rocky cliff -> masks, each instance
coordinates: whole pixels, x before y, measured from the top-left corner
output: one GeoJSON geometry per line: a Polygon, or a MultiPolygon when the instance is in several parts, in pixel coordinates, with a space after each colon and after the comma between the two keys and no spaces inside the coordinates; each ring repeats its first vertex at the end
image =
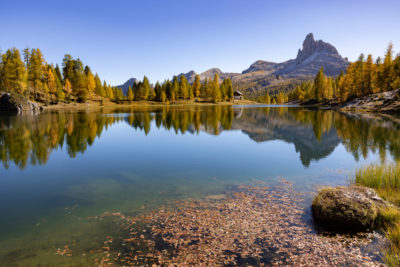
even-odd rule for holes
{"type": "MultiPolygon", "coordinates": [[[[347,58],[343,58],[334,46],[321,40],[315,40],[313,34],[308,34],[303,42],[302,49],[299,49],[296,58],[279,63],[261,60],[256,61],[241,73],[229,73],[221,71],[219,68],[213,68],[199,74],[201,81],[209,78],[213,79],[214,75],[218,74],[221,80],[226,78],[230,78],[233,84],[236,89],[254,91],[265,89],[287,82],[298,82],[313,78],[321,67],[324,67],[325,75],[335,76],[346,69],[349,64],[347,58]]],[[[178,77],[185,76],[189,83],[193,83],[196,76],[196,72],[192,70],[191,71],[177,75],[178,77]]],[[[132,78],[124,84],[119,86],[126,93],[130,84],[131,86],[136,79],[132,78]]]]}
{"type": "MultiPolygon", "coordinates": [[[[349,64],[348,60],[340,55],[334,46],[321,40],[315,40],[312,32],[306,36],[301,50],[299,48],[297,57],[281,63],[259,60],[255,62],[248,68],[241,73],[226,73],[217,68],[213,68],[200,74],[201,81],[207,78],[212,78],[216,72],[222,79],[227,78],[231,78],[234,85],[240,85],[241,88],[253,90],[264,89],[271,85],[275,85],[290,80],[304,80],[313,78],[321,67],[324,67],[326,75],[335,76],[346,69],[349,64]]],[[[193,81],[196,74],[193,70],[189,72],[181,75],[185,75],[189,82],[193,81]]]]}

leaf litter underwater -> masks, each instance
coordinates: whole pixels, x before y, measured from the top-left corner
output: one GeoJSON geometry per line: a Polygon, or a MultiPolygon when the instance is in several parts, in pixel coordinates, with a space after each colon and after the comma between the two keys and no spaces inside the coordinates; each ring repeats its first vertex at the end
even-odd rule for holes
{"type": "MultiPolygon", "coordinates": [[[[116,212],[107,212],[91,219],[102,220],[110,217],[115,225],[116,223],[123,234],[123,238],[108,236],[100,250],[92,252],[99,255],[93,263],[98,266],[281,266],[383,266],[380,252],[384,242],[381,234],[375,233],[358,235],[318,234],[314,228],[309,215],[309,209],[305,208],[304,193],[294,190],[291,183],[283,180],[271,189],[260,182],[257,186],[244,185],[236,187],[227,197],[214,197],[203,200],[192,200],[179,201],[142,215],[129,216],[116,212]]],[[[64,248],[55,252],[60,255],[73,255],[73,251],[64,248]]]]}

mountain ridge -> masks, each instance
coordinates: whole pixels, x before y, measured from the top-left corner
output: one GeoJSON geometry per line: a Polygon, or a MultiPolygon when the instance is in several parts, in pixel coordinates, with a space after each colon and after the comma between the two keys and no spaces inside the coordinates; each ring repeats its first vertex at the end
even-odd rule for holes
{"type": "MultiPolygon", "coordinates": [[[[345,71],[350,62],[339,54],[338,50],[332,44],[319,40],[315,40],[313,33],[309,33],[305,38],[302,45],[302,49],[298,49],[297,57],[280,63],[262,60],[257,60],[246,69],[239,73],[234,73],[224,72],[218,68],[211,68],[199,74],[201,82],[207,79],[213,78],[215,74],[219,75],[220,81],[227,78],[230,78],[234,87],[242,91],[247,91],[251,92],[270,88],[286,82],[299,82],[311,79],[315,76],[321,67],[324,67],[324,71],[326,75],[333,76],[339,75],[341,71],[345,71]]],[[[189,83],[193,83],[197,74],[194,70],[184,73],[180,73],[177,77],[185,76],[189,83]]]]}

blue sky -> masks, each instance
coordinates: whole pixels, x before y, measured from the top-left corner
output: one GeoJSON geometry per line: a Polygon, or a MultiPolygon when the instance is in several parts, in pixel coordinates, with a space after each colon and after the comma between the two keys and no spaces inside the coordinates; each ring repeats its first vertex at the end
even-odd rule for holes
{"type": "Polygon", "coordinates": [[[295,57],[307,33],[313,32],[316,39],[321,39],[334,45],[342,56],[355,60],[361,52],[372,53],[375,57],[383,54],[389,42],[393,41],[395,52],[400,52],[400,0],[297,1],[225,0],[176,0],[86,1],[64,0],[40,1],[0,0],[0,47],[3,51],[14,46],[20,49],[28,47],[41,49],[49,63],[61,63],[64,54],[68,53],[76,58],[80,58],[104,79],[114,85],[122,83],[131,77],[141,78],[146,74],[152,82],[169,78],[176,74],[193,70],[199,73],[215,66],[226,72],[241,72],[257,59],[280,62],[295,57]]]}

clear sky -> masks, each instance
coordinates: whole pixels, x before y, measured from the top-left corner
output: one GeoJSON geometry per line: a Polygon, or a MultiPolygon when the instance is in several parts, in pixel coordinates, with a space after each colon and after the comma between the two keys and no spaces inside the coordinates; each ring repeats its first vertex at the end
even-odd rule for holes
{"type": "Polygon", "coordinates": [[[199,73],[215,66],[226,72],[241,72],[257,59],[279,62],[284,61],[295,57],[307,33],[313,32],[315,38],[329,42],[337,48],[340,54],[352,60],[356,59],[361,52],[372,53],[375,57],[383,54],[389,42],[393,41],[395,52],[400,52],[400,0],[295,1],[239,0],[141,0],[112,1],[60,0],[45,1],[34,0],[0,0],[0,47],[2,51],[14,46],[20,49],[37,47],[41,49],[49,63],[61,63],[64,54],[68,53],[76,58],[80,58],[104,79],[114,85],[121,84],[131,77],[141,78],[146,74],[152,82],[169,78],[176,74],[193,70],[199,73]]]}

